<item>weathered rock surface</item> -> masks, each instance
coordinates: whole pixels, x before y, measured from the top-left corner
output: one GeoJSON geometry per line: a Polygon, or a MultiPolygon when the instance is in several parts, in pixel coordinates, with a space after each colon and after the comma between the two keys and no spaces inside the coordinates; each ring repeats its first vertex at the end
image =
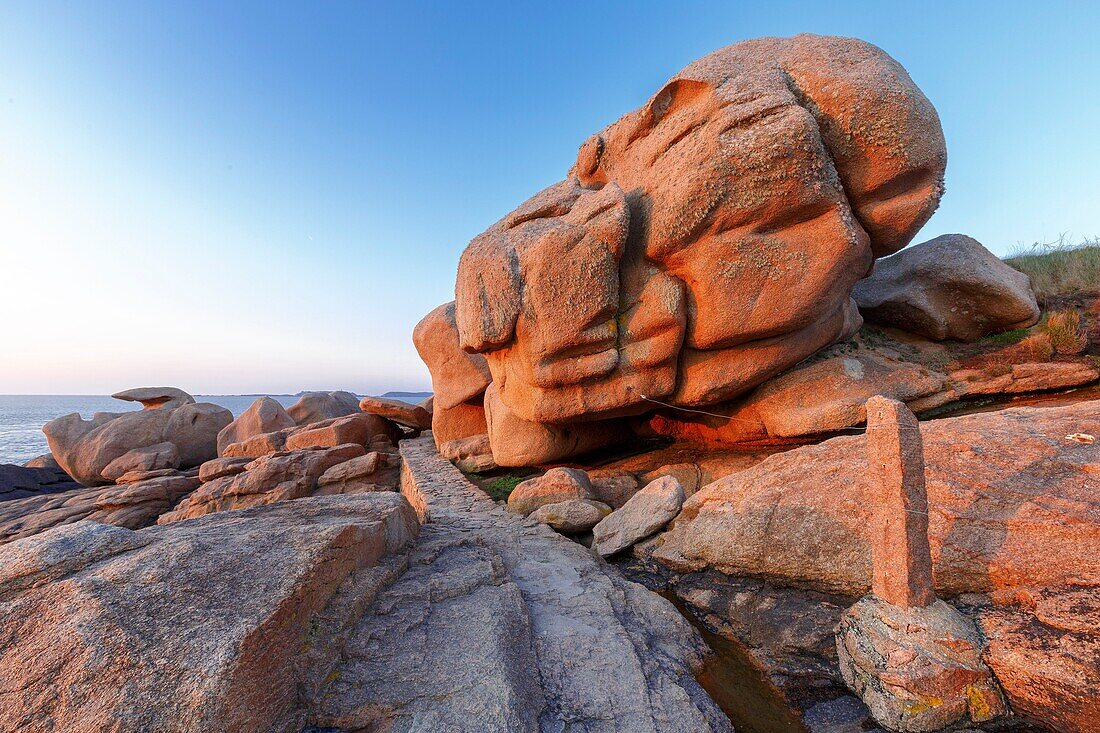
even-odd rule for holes
{"type": "Polygon", "coordinates": [[[113,398],[125,401],[135,401],[141,403],[144,409],[161,409],[170,410],[188,404],[194,404],[195,400],[192,396],[177,388],[171,387],[144,387],[126,390],[113,394],[113,398]]]}
{"type": "Polygon", "coordinates": [[[7,545],[0,552],[0,662],[7,694],[0,696],[0,731],[63,730],[70,733],[172,731],[299,731],[307,721],[314,693],[331,673],[348,628],[373,597],[387,564],[398,558],[418,532],[414,514],[399,494],[314,498],[136,531],[83,521],[7,545]]]}
{"type": "Polygon", "coordinates": [[[217,439],[218,454],[222,456],[227,445],[244,441],[251,437],[266,433],[276,432],[297,425],[281,403],[267,396],[256,399],[250,406],[228,425],[219,432],[217,439]]]}
{"type": "Polygon", "coordinates": [[[247,469],[244,467],[254,459],[248,457],[222,457],[203,463],[199,468],[198,478],[204,483],[215,479],[240,473],[247,469]]]}
{"type": "MultiPolygon", "coordinates": [[[[1071,578],[1100,577],[1100,555],[1097,551],[1100,504],[1096,490],[1100,445],[1079,443],[1066,437],[1075,433],[1100,434],[1100,402],[1085,402],[1059,408],[1019,408],[922,423],[929,509],[929,531],[935,586],[940,597],[1025,585],[1055,585],[1071,578]]],[[[749,575],[856,597],[869,591],[871,578],[870,518],[864,436],[836,438],[769,457],[759,464],[708,485],[685,502],[682,514],[652,548],[654,558],[684,572],[712,567],[732,575],[749,575]]]]}
{"type": "Polygon", "coordinates": [[[620,577],[582,547],[545,527],[501,509],[433,451],[429,438],[402,442],[406,471],[403,490],[421,515],[428,518],[404,576],[382,592],[352,634],[342,663],[325,692],[315,724],[347,730],[589,731],[596,733],[647,731],[731,731],[732,726],[693,678],[706,652],[700,638],[667,601],[620,577]],[[615,679],[613,695],[607,680],[615,679]]]}
{"type": "Polygon", "coordinates": [[[1002,695],[988,668],[981,660],[982,639],[974,623],[943,601],[937,600],[930,605],[903,609],[869,594],[842,615],[836,635],[840,669],[846,683],[862,697],[876,720],[889,730],[908,732],[941,730],[957,723],[982,723],[1004,715],[1006,708],[1002,695]]]}
{"type": "Polygon", "coordinates": [[[640,490],[621,507],[602,519],[593,529],[593,550],[605,557],[616,554],[662,529],[679,514],[685,498],[683,488],[674,476],[667,475],[657,479],[640,490]]]}
{"type": "Polygon", "coordinates": [[[591,481],[583,470],[558,466],[542,475],[524,481],[515,486],[508,497],[508,507],[513,511],[525,516],[542,506],[571,500],[594,499],[591,481]]]}
{"type": "MultiPolygon", "coordinates": [[[[63,472],[63,470],[51,453],[45,453],[26,462],[22,467],[29,468],[45,468],[63,472]]],[[[1,465],[12,465],[10,464],[0,464],[1,465]]]]}
{"type": "Polygon", "coordinates": [[[430,430],[432,425],[432,414],[423,407],[404,402],[400,400],[368,396],[361,399],[359,405],[364,412],[388,419],[395,423],[417,430],[430,430]]]}
{"type": "MultiPolygon", "coordinates": [[[[851,39],[803,35],[750,41],[723,48],[686,67],[645,104],[583,143],[569,178],[540,192],[470,243],[460,260],[454,311],[461,352],[485,356],[500,403],[487,400],[490,438],[499,464],[516,466],[524,455],[543,457],[546,437],[536,429],[505,430],[494,427],[494,414],[506,410],[520,424],[575,428],[600,436],[591,421],[648,412],[657,400],[683,406],[709,405],[737,396],[858,328],[861,321],[849,292],[874,259],[902,249],[936,208],[947,154],[935,110],[898,64],[874,46],[851,39]]],[[[440,347],[423,350],[439,395],[447,391],[443,354],[458,354],[440,347]]],[[[442,333],[449,324],[445,305],[425,319],[442,333]]],[[[592,445],[565,446],[556,458],[591,449],[592,445]]]]}
{"type": "Polygon", "coordinates": [[[1038,320],[1040,312],[1028,276],[1009,266],[972,238],[961,234],[948,234],[908,248],[897,254],[876,262],[871,273],[856,285],[853,295],[864,318],[870,322],[895,327],[937,340],[951,339],[971,341],[991,333],[1030,326],[1038,320]]]}
{"type": "Polygon", "coordinates": [[[491,375],[484,356],[474,353],[468,353],[461,348],[458,329],[455,319],[455,303],[451,302],[438,307],[425,316],[413,330],[413,342],[421,358],[428,366],[432,379],[435,409],[451,409],[481,396],[491,381],[491,375]]]}
{"type": "Polygon", "coordinates": [[[497,468],[491,449],[488,434],[480,434],[461,439],[448,441],[441,444],[436,440],[441,455],[454,463],[461,470],[468,473],[475,473],[490,470],[497,468]]]}
{"type": "Polygon", "coordinates": [[[159,517],[156,522],[162,525],[223,511],[230,511],[302,498],[314,494],[319,477],[334,466],[365,454],[362,444],[351,443],[334,447],[273,453],[257,458],[245,466],[246,471],[205,482],[171,510],[159,517]]]}
{"type": "Polygon", "coordinates": [[[53,455],[65,471],[82,485],[95,485],[109,482],[102,472],[110,463],[132,450],[167,442],[174,445],[179,455],[179,467],[191,468],[217,456],[217,434],[233,420],[229,410],[209,403],[195,403],[192,397],[174,388],[142,388],[119,393],[117,398],[144,402],[145,410],[125,413],[96,413],[91,420],[85,421],[76,413],[55,419],[43,427],[53,455]]]}
{"type": "Polygon", "coordinates": [[[287,412],[297,425],[306,425],[349,415],[359,412],[359,398],[350,392],[342,391],[330,392],[308,392],[302,395],[296,403],[287,408],[287,412]]]}
{"type": "Polygon", "coordinates": [[[396,455],[378,452],[371,452],[364,455],[355,457],[326,469],[317,479],[318,494],[339,493],[355,493],[365,491],[392,491],[398,488],[400,473],[400,458],[396,455]]]}
{"type": "Polygon", "coordinates": [[[627,471],[612,469],[594,469],[587,472],[592,485],[592,492],[595,498],[615,509],[621,508],[640,488],[638,477],[627,471]]]}
{"type": "Polygon", "coordinates": [[[1094,730],[1100,717],[1100,627],[1100,586],[1069,586],[1062,588],[1030,588],[994,595],[995,602],[978,613],[981,629],[988,643],[984,659],[996,674],[1015,712],[1041,722],[1054,730],[1069,733],[1085,733],[1094,730]]]}
{"type": "Polygon", "coordinates": [[[541,506],[529,515],[531,520],[547,525],[564,534],[579,534],[590,530],[595,526],[612,511],[611,507],[598,501],[586,499],[573,499],[565,501],[541,506]]]}
{"type": "Polygon", "coordinates": [[[626,427],[614,421],[599,421],[561,425],[555,425],[524,420],[513,413],[498,397],[496,384],[491,384],[485,395],[485,417],[495,462],[502,466],[525,466],[538,465],[589,452],[621,440],[627,435],[626,427]]]}
{"type": "Polygon", "coordinates": [[[808,589],[790,587],[754,578],[728,576],[713,570],[680,574],[672,572],[663,566],[624,553],[614,560],[625,571],[628,578],[635,579],[656,591],[675,594],[690,614],[705,628],[744,649],[791,705],[803,708],[809,703],[849,694],[839,672],[834,631],[842,615],[857,599],[808,589]]]}
{"type": "Polygon", "coordinates": [[[145,527],[155,523],[158,516],[172,508],[180,498],[186,495],[200,485],[197,477],[178,474],[157,477],[113,487],[87,488],[0,503],[0,544],[37,534],[53,527],[86,519],[105,524],[134,529],[145,527]]]}
{"type": "Polygon", "coordinates": [[[256,458],[280,451],[337,446],[348,443],[356,443],[378,449],[376,442],[380,440],[392,447],[400,439],[400,430],[392,423],[378,416],[359,412],[353,414],[252,436],[240,442],[227,445],[222,452],[222,457],[249,457],[256,458]]]}
{"type": "Polygon", "coordinates": [[[0,464],[0,502],[84,488],[83,486],[75,482],[60,468],[18,466],[7,464],[0,464]]]}
{"type": "Polygon", "coordinates": [[[913,411],[922,412],[956,401],[981,395],[1007,395],[1066,388],[1091,383],[1100,378],[1100,370],[1090,364],[1078,362],[1041,362],[956,369],[949,372],[920,363],[928,358],[927,351],[944,347],[924,340],[912,345],[886,339],[880,332],[871,343],[862,333],[850,342],[829,347],[803,363],[774,378],[739,399],[716,406],[703,415],[663,409],[648,416],[639,429],[643,434],[656,434],[717,446],[830,433],[865,422],[864,402],[874,394],[904,401],[913,411]]]}
{"type": "Polygon", "coordinates": [[[399,431],[388,421],[376,415],[364,413],[355,414],[311,424],[291,430],[285,441],[286,450],[293,450],[336,446],[349,443],[355,443],[365,446],[370,445],[374,438],[380,436],[387,438],[394,445],[399,438],[399,431]]]}
{"type": "Polygon", "coordinates": [[[432,415],[432,432],[439,446],[448,442],[487,433],[488,429],[486,414],[483,402],[484,397],[481,395],[473,401],[460,403],[454,407],[446,408],[439,405],[435,406],[432,415]]]}
{"type": "Polygon", "coordinates": [[[164,442],[130,450],[107,464],[101,472],[103,478],[116,483],[120,477],[131,472],[142,472],[155,471],[163,469],[177,469],[180,465],[180,454],[176,445],[169,442],[164,442]]]}
{"type": "Polygon", "coordinates": [[[673,476],[680,484],[684,491],[686,497],[694,494],[702,485],[703,476],[699,465],[694,463],[682,463],[662,466],[641,476],[641,481],[646,485],[664,476],[673,476]]]}

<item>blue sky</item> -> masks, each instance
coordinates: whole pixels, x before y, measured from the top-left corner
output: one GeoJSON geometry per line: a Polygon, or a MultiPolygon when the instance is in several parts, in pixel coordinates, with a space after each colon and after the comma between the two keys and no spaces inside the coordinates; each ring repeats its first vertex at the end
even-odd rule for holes
{"type": "Polygon", "coordinates": [[[0,393],[107,393],[141,384],[173,384],[198,394],[344,388],[364,392],[425,388],[430,383],[408,336],[419,317],[452,296],[458,255],[470,239],[537,190],[563,177],[585,137],[640,104],[679,68],[710,51],[745,38],[811,32],[857,36],[877,44],[901,62],[939,110],[949,147],[946,197],[917,242],[947,232],[968,232],[999,254],[1067,232],[1076,239],[1100,234],[1100,56],[1095,47],[1100,11],[1098,3],[484,3],[92,3],[10,2],[0,7],[0,393]]]}

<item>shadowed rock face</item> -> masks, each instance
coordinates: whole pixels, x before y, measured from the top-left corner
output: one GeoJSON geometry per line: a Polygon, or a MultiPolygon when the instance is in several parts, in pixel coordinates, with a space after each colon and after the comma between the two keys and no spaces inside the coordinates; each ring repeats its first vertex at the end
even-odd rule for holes
{"type": "MultiPolygon", "coordinates": [[[[521,422],[563,425],[641,413],[653,407],[646,397],[684,406],[712,404],[738,395],[857,329],[861,322],[849,293],[875,259],[903,248],[938,206],[947,156],[936,111],[900,66],[878,48],[854,39],[799,36],[748,41],[713,52],[676,75],[648,102],[583,143],[568,179],[541,191],[469,244],[459,263],[455,309],[458,343],[437,346],[448,356],[425,355],[422,338],[417,345],[439,383],[441,363],[457,363],[456,352],[484,355],[501,404],[521,422]]],[[[492,444],[508,439],[512,454],[530,460],[532,452],[514,449],[528,431],[494,431],[490,420],[492,444]]],[[[569,444],[545,447],[541,460],[568,456],[569,444]]]]}

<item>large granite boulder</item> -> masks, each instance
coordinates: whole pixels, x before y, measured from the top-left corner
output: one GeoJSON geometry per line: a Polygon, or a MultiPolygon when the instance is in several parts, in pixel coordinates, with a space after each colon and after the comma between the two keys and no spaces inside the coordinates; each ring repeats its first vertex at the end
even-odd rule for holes
{"type": "Polygon", "coordinates": [[[273,432],[293,427],[297,424],[280,402],[265,396],[257,399],[250,406],[228,425],[219,432],[217,439],[218,453],[222,455],[226,447],[232,444],[244,441],[257,435],[273,432]]]}
{"type": "Polygon", "coordinates": [[[1005,263],[972,238],[961,234],[947,234],[917,245],[877,262],[869,276],[856,284],[853,295],[864,318],[870,322],[896,327],[936,340],[953,339],[963,341],[973,341],[987,334],[1029,326],[1038,320],[1040,313],[1028,276],[1005,263]]]}
{"type": "MultiPolygon", "coordinates": [[[[454,311],[461,353],[484,355],[493,383],[486,398],[490,437],[500,466],[545,462],[601,446],[623,434],[591,427],[595,421],[647,412],[659,401],[682,406],[709,405],[738,395],[857,329],[861,321],[849,293],[875,259],[903,248],[939,204],[946,154],[941,127],[931,104],[894,60],[872,45],[853,39],[804,35],[748,41],[713,52],[677,74],[644,105],[585,141],[567,179],[537,194],[469,244],[460,261],[454,311]],[[563,427],[583,429],[582,441],[555,434],[563,427]]],[[[476,366],[463,363],[450,343],[440,347],[421,337],[417,345],[432,371],[436,394],[447,394],[449,378],[473,386],[476,366]],[[450,376],[458,363],[464,374],[450,376]]],[[[446,307],[429,317],[443,321],[446,307]]]]}
{"type": "Polygon", "coordinates": [[[52,453],[60,466],[76,481],[88,486],[107,483],[113,480],[103,473],[109,464],[133,450],[165,443],[173,444],[178,455],[178,467],[191,468],[217,456],[217,435],[234,419],[228,409],[209,403],[196,403],[189,395],[175,388],[141,388],[115,394],[118,399],[143,402],[144,410],[122,413],[95,413],[91,420],[84,420],[79,414],[74,413],[52,420],[43,427],[52,453]]]}
{"type": "MultiPolygon", "coordinates": [[[[1100,467],[1100,444],[1078,442],[1068,436],[1100,433],[1100,401],[1055,408],[1018,408],[921,423],[929,510],[929,533],[936,591],[941,598],[969,592],[986,592],[1022,584],[1055,585],[1077,578],[1100,578],[1100,504],[1095,493],[1100,467]]],[[[874,491],[865,460],[865,436],[840,437],[771,456],[750,468],[711,483],[689,498],[678,518],[650,549],[654,558],[685,573],[710,567],[732,575],[757,577],[857,598],[871,590],[871,521],[874,491]]]]}
{"type": "Polygon", "coordinates": [[[359,398],[350,392],[338,390],[329,392],[307,392],[302,395],[297,402],[287,408],[287,412],[297,425],[305,425],[348,415],[359,412],[359,398]]]}
{"type": "Polygon", "coordinates": [[[339,659],[347,625],[356,620],[417,534],[416,516],[398,493],[308,499],[136,531],[84,521],[57,529],[0,548],[0,672],[8,689],[19,693],[0,696],[0,725],[4,730],[106,731],[300,731],[309,719],[311,693],[323,687],[339,659]]]}

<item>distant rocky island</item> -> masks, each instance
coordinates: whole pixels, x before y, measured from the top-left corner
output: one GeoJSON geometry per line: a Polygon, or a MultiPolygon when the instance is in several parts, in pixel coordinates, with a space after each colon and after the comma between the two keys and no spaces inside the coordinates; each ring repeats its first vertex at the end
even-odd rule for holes
{"type": "Polygon", "coordinates": [[[432,392],[304,391],[289,406],[262,394],[240,415],[171,386],[128,389],[113,396],[142,410],[59,416],[43,427],[51,452],[21,467],[0,465],[1,730],[354,732],[359,731],[808,731],[1096,731],[1100,710],[1100,246],[1067,247],[1001,260],[971,236],[953,233],[910,245],[943,197],[947,149],[937,111],[900,65],[880,49],[857,39],[803,35],[738,42],[689,64],[643,104],[583,142],[565,179],[537,193],[469,243],[458,264],[454,297],[409,329],[432,378],[432,392]]]}

